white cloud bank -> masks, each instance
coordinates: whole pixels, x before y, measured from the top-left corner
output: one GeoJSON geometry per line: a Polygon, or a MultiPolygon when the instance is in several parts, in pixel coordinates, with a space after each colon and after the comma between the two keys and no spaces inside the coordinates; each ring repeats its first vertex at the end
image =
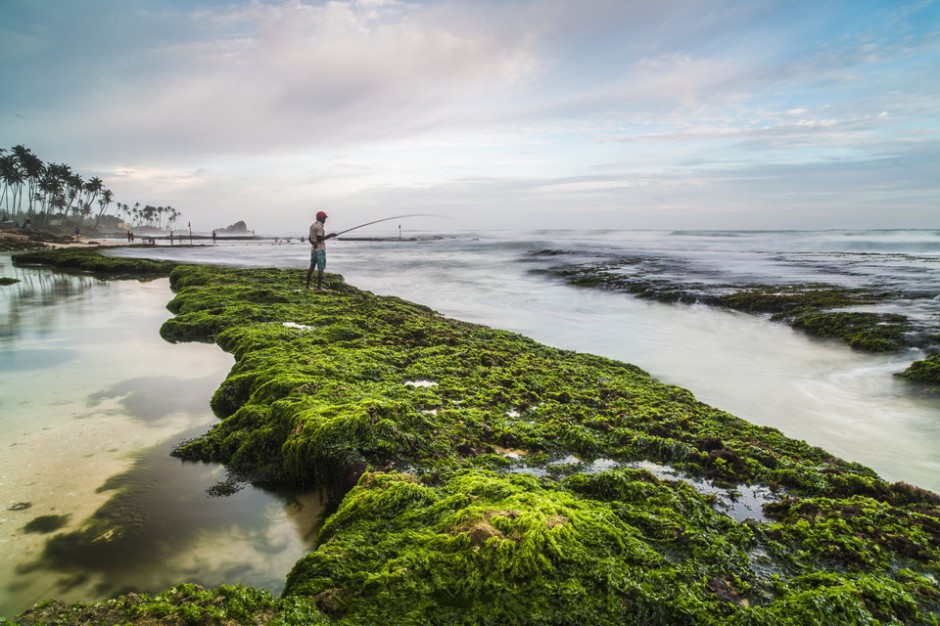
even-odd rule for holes
{"type": "Polygon", "coordinates": [[[0,81],[18,87],[0,107],[0,147],[23,143],[49,161],[68,161],[77,171],[101,176],[120,202],[172,205],[206,229],[244,219],[260,233],[304,227],[313,206],[357,222],[402,209],[449,213],[501,227],[565,226],[572,219],[588,227],[696,228],[933,227],[939,205],[940,35],[936,2],[862,3],[866,7],[791,3],[561,1],[273,1],[192,4],[167,0],[118,1],[10,0],[0,12],[10,37],[0,47],[0,81]]]}

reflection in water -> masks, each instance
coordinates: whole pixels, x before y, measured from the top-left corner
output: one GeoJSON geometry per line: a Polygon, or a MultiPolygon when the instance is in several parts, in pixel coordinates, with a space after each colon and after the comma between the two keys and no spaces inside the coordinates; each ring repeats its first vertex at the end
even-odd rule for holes
{"type": "MultiPolygon", "coordinates": [[[[155,592],[184,581],[210,586],[241,582],[279,592],[289,569],[307,549],[322,520],[324,509],[317,491],[303,494],[273,493],[250,487],[224,498],[211,498],[207,492],[226,473],[220,465],[185,463],[169,456],[172,445],[164,444],[141,453],[130,470],[111,478],[97,490],[111,494],[109,500],[78,527],[49,537],[39,557],[17,567],[18,584],[24,592],[29,584],[52,587],[52,595],[84,598],[108,596],[132,590],[155,592]]],[[[197,435],[199,429],[186,434],[197,435]]]]}
{"type": "Polygon", "coordinates": [[[0,260],[0,268],[5,276],[17,279],[19,282],[2,287],[0,294],[0,309],[3,313],[0,317],[0,347],[6,349],[10,347],[9,342],[18,336],[18,332],[23,323],[23,317],[28,316],[30,326],[39,332],[48,331],[54,328],[61,313],[60,304],[67,299],[78,297],[88,289],[94,287],[101,280],[85,275],[47,272],[30,268],[13,267],[7,256],[0,260]]]}
{"type": "Polygon", "coordinates": [[[278,592],[295,562],[309,549],[323,512],[318,494],[270,493],[248,485],[227,497],[213,497],[207,492],[227,476],[219,465],[184,463],[168,455],[172,447],[184,438],[198,436],[217,422],[208,402],[232,365],[233,357],[208,344],[170,344],[159,338],[159,326],[171,316],[165,307],[172,295],[166,278],[147,282],[109,281],[33,268],[11,268],[7,257],[0,256],[0,274],[18,278],[21,282],[0,288],[0,550],[0,616],[12,617],[40,600],[96,601],[127,589],[159,591],[186,579],[209,585],[240,582],[278,592]]]}
{"type": "Polygon", "coordinates": [[[98,414],[108,406],[108,401],[116,402],[120,410],[130,416],[146,421],[158,421],[179,412],[187,412],[197,414],[205,411],[207,399],[205,393],[215,381],[213,377],[179,379],[171,376],[151,376],[128,379],[88,395],[88,405],[91,410],[90,415],[98,414]]]}
{"type": "Polygon", "coordinates": [[[40,370],[60,366],[77,360],[79,356],[78,351],[61,349],[57,350],[37,349],[26,349],[24,350],[0,350],[0,371],[14,372],[30,369],[40,370]]]}

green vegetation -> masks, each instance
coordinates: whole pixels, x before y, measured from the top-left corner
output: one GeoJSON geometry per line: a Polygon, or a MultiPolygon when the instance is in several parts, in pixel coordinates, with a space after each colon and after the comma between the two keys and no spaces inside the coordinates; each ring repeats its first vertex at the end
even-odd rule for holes
{"type": "Polygon", "coordinates": [[[166,229],[170,229],[182,214],[172,207],[156,207],[148,205],[142,208],[138,202],[132,207],[125,203],[114,203],[113,194],[97,176],[85,180],[67,164],[45,162],[24,145],[18,145],[8,150],[0,148],[0,222],[12,222],[19,226],[29,224],[31,228],[50,229],[55,221],[62,222],[58,227],[70,233],[74,230],[97,231],[106,224],[113,230],[121,225],[117,216],[108,215],[109,210],[114,206],[117,214],[135,225],[166,229]],[[85,219],[93,218],[92,227],[85,227],[85,219]]]}
{"type": "Polygon", "coordinates": [[[932,354],[922,360],[915,362],[899,376],[914,382],[925,383],[933,385],[940,385],[940,354],[932,354]]]}
{"type": "MultiPolygon", "coordinates": [[[[213,626],[307,624],[319,624],[317,611],[288,602],[281,602],[267,592],[238,585],[223,585],[216,589],[205,589],[195,584],[182,584],[158,595],[132,593],[103,602],[68,605],[57,602],[42,603],[21,615],[15,623],[21,626],[61,626],[81,624],[93,624],[97,626],[129,624],[182,626],[187,625],[213,626]]],[[[10,623],[0,618],[0,626],[10,623]]]]}
{"type": "Polygon", "coordinates": [[[806,312],[875,303],[884,299],[888,294],[872,294],[855,289],[836,288],[823,285],[803,285],[782,287],[762,286],[754,286],[717,297],[714,302],[716,305],[751,313],[772,313],[779,319],[785,319],[806,312]]]}
{"type": "Polygon", "coordinates": [[[877,352],[899,350],[906,346],[904,334],[911,330],[907,319],[902,315],[836,311],[831,310],[882,302],[889,297],[889,293],[875,293],[826,285],[806,285],[784,286],[751,285],[744,288],[724,286],[709,287],[698,284],[678,284],[642,273],[625,275],[621,268],[639,265],[638,259],[620,259],[615,263],[558,267],[548,270],[548,274],[578,286],[628,292],[638,297],[665,302],[699,302],[749,313],[771,313],[771,319],[782,322],[815,336],[842,340],[853,348],[877,352]]]}
{"type": "Polygon", "coordinates": [[[185,585],[155,597],[133,594],[97,605],[48,605],[23,615],[19,623],[316,624],[858,624],[865,623],[940,624],[940,496],[903,483],[886,483],[871,470],[700,403],[687,390],[662,384],[634,366],[591,355],[549,348],[519,335],[447,319],[421,305],[360,291],[327,274],[325,294],[303,290],[303,271],[180,266],[170,273],[173,314],[160,331],[168,341],[212,341],[235,356],[235,365],[211,401],[221,422],[204,436],[179,446],[177,456],[223,462],[234,475],[258,481],[323,486],[338,506],[322,528],[316,548],[295,565],[280,599],[246,588],[201,589],[185,585]],[[737,491],[760,487],[772,494],[762,513],[740,521],[724,513],[713,490],[697,488],[697,481],[656,477],[649,462],[737,491]]]}
{"type": "Polygon", "coordinates": [[[36,533],[47,534],[60,529],[66,525],[70,519],[70,515],[58,515],[50,514],[36,517],[26,524],[22,531],[29,533],[36,533]]]}
{"type": "MultiPolygon", "coordinates": [[[[842,341],[854,349],[872,352],[892,352],[911,347],[930,348],[940,337],[928,341],[928,346],[920,345],[911,321],[905,315],[844,310],[849,308],[885,302],[895,294],[812,284],[780,286],[762,285],[733,286],[727,285],[678,284],[636,268],[642,264],[642,259],[626,258],[600,264],[559,266],[542,272],[576,286],[626,292],[642,298],[666,302],[702,303],[754,314],[769,314],[771,320],[784,323],[813,336],[842,341]]],[[[913,382],[937,383],[936,360],[927,359],[913,364],[902,376],[913,382]]],[[[550,251],[541,251],[538,256],[550,256],[550,251]]]]}
{"type": "Polygon", "coordinates": [[[802,286],[785,288],[755,287],[718,297],[715,301],[716,305],[752,313],[772,313],[771,319],[788,323],[792,327],[818,337],[842,340],[853,348],[874,352],[896,351],[905,347],[905,334],[911,330],[908,320],[904,315],[848,311],[831,311],[835,309],[876,303],[887,298],[889,294],[883,293],[874,294],[855,289],[840,289],[824,286],[802,286]]]}
{"type": "Polygon", "coordinates": [[[909,328],[906,317],[896,314],[882,314],[858,312],[824,312],[822,313],[807,313],[795,317],[791,325],[795,328],[803,330],[815,336],[841,339],[854,348],[874,352],[884,352],[900,350],[904,347],[904,336],[909,328]]]}
{"type": "Polygon", "coordinates": [[[100,254],[97,249],[88,248],[49,249],[45,248],[18,253],[11,258],[16,266],[35,265],[46,265],[62,269],[89,272],[113,278],[152,278],[168,275],[177,264],[170,261],[113,257],[100,254]]]}
{"type": "Polygon", "coordinates": [[[21,281],[18,279],[7,277],[0,277],[0,286],[6,286],[14,284],[21,281]]]}

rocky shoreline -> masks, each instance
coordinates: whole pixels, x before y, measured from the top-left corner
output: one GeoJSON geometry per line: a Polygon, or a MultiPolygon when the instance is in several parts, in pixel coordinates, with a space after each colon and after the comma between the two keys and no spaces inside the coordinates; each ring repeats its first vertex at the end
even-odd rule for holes
{"type": "MultiPolygon", "coordinates": [[[[913,364],[899,376],[913,382],[940,386],[940,319],[914,320],[902,313],[865,310],[898,299],[932,297],[936,294],[902,294],[886,289],[853,289],[827,284],[806,284],[784,285],[683,282],[653,266],[648,259],[637,257],[621,257],[584,263],[561,264],[538,272],[579,287],[628,293],[636,297],[669,303],[702,304],[753,314],[768,315],[771,319],[816,337],[841,341],[855,349],[873,352],[896,352],[913,347],[924,350],[927,356],[913,364]]],[[[535,257],[562,257],[564,252],[549,250],[534,252],[535,257]]]]}
{"type": "Polygon", "coordinates": [[[316,548],[296,564],[280,597],[235,585],[208,591],[186,584],[156,596],[132,593],[110,601],[76,605],[44,603],[10,623],[393,624],[397,623],[632,624],[850,624],[885,622],[940,625],[940,495],[903,483],[888,483],[867,468],[698,402],[687,390],[660,383],[635,366],[585,354],[551,348],[515,334],[448,319],[421,305],[361,291],[328,274],[326,294],[304,290],[300,270],[236,269],[105,257],[77,249],[24,255],[15,259],[119,276],[169,274],[175,296],[161,334],[167,341],[212,341],[235,356],[236,364],[211,401],[220,423],[207,434],[176,449],[181,458],[221,462],[245,481],[315,485],[330,495],[336,508],[320,532],[316,548]],[[753,510],[732,515],[728,504],[757,493],[753,510]]]}

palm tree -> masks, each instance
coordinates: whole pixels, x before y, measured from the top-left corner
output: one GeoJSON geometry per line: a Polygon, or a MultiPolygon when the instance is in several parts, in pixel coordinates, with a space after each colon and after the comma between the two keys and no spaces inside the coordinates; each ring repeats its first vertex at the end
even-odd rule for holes
{"type": "Polygon", "coordinates": [[[104,188],[101,192],[101,196],[98,200],[99,208],[93,227],[96,231],[102,217],[111,203],[113,198],[113,193],[110,189],[104,188]]]}
{"type": "Polygon", "coordinates": [[[156,214],[156,207],[148,204],[144,208],[141,213],[142,217],[147,225],[153,227],[156,214]]]}
{"type": "Polygon", "coordinates": [[[69,183],[74,175],[67,164],[50,163],[46,168],[46,172],[40,184],[40,188],[43,193],[42,205],[43,209],[42,225],[47,225],[54,209],[62,210],[67,206],[66,195],[69,183]]]}
{"type": "Polygon", "coordinates": [[[68,211],[74,213],[78,213],[80,209],[80,205],[75,204],[76,200],[80,200],[80,195],[84,184],[81,176],[76,173],[74,173],[67,178],[66,186],[68,197],[68,211]]]}
{"type": "Polygon", "coordinates": [[[86,201],[83,206],[81,212],[81,219],[80,226],[84,221],[92,212],[92,205],[86,201]]]}
{"type": "Polygon", "coordinates": [[[25,180],[24,174],[14,154],[9,154],[0,158],[0,176],[3,182],[3,189],[2,198],[11,219],[17,220],[17,205],[16,201],[17,195],[21,190],[25,180]]]}
{"type": "Polygon", "coordinates": [[[167,228],[172,228],[173,226],[181,215],[181,213],[174,208],[168,206],[169,213],[169,217],[167,223],[167,228]]]}
{"type": "Polygon", "coordinates": [[[103,188],[103,181],[95,175],[85,183],[84,188],[85,194],[84,205],[91,206],[103,188]]]}
{"type": "Polygon", "coordinates": [[[47,170],[46,175],[39,181],[37,197],[40,201],[41,213],[43,215],[42,226],[46,225],[51,208],[58,203],[57,198],[62,195],[63,189],[62,183],[59,177],[55,175],[56,167],[50,166],[47,170]]]}
{"type": "MultiPolygon", "coordinates": [[[[21,145],[17,145],[12,148],[13,153],[24,173],[26,182],[28,203],[27,208],[27,215],[33,215],[34,201],[42,197],[37,190],[40,182],[45,172],[46,167],[42,160],[38,157],[30,150],[21,145]]],[[[21,185],[20,192],[20,203],[22,200],[22,194],[23,188],[21,185]]]]}
{"type": "Polygon", "coordinates": [[[119,212],[125,222],[130,223],[131,221],[131,209],[129,205],[125,203],[118,203],[119,212]]]}
{"type": "MultiPolygon", "coordinates": [[[[68,165],[60,163],[45,163],[29,149],[22,145],[18,145],[8,150],[0,147],[0,210],[5,210],[4,217],[9,216],[18,221],[24,212],[28,218],[38,218],[40,225],[47,225],[54,214],[67,216],[72,213],[78,217],[78,227],[82,226],[86,218],[95,213],[94,229],[97,229],[113,202],[113,193],[104,187],[103,181],[97,175],[86,181],[68,165]],[[97,202],[97,213],[93,207],[97,202]],[[27,200],[24,206],[24,192],[27,200]]],[[[138,201],[131,207],[125,203],[116,203],[117,213],[136,225],[146,225],[159,228],[170,228],[180,216],[180,212],[170,206],[158,206],[146,205],[143,209],[138,201]]]]}

